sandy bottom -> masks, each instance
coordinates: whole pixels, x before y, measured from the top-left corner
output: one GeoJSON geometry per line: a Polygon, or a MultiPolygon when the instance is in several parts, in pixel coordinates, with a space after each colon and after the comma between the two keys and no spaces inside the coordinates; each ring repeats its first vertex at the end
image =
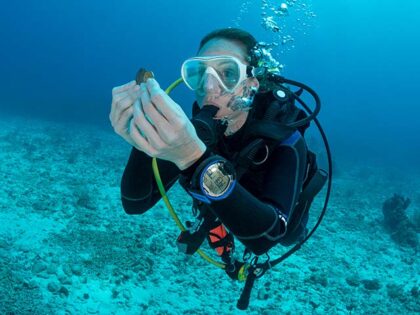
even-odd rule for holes
{"type": "MultiPolygon", "coordinates": [[[[81,125],[69,125],[7,117],[0,122],[0,314],[273,314],[418,314],[420,310],[419,248],[403,247],[392,241],[383,224],[382,203],[395,192],[401,193],[413,200],[407,213],[410,217],[420,210],[420,170],[407,174],[395,169],[385,169],[378,166],[338,163],[329,210],[317,232],[300,251],[256,282],[249,308],[245,313],[235,309],[243,284],[229,280],[223,271],[207,263],[198,256],[187,257],[177,251],[175,241],[179,232],[161,201],[143,216],[128,216],[122,209],[119,196],[119,182],[131,148],[113,133],[81,125]]],[[[191,217],[189,196],[177,184],[167,195],[184,222],[191,217]]],[[[323,200],[323,193],[312,206],[312,226],[320,210],[323,200]]],[[[275,258],[286,250],[278,246],[270,255],[275,258]]],[[[205,246],[205,251],[217,259],[205,246]]]]}

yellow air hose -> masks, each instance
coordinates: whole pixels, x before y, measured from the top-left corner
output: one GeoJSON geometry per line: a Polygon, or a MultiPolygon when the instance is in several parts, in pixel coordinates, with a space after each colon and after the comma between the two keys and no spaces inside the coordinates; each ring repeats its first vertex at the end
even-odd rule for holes
{"type": "MultiPolygon", "coordinates": [[[[153,171],[157,185],[163,200],[168,208],[170,214],[181,231],[185,231],[186,229],[175,212],[166,194],[166,192],[160,176],[156,158],[153,158],[152,165],[153,171]]],[[[225,264],[217,262],[206,254],[200,249],[198,249],[197,252],[200,256],[208,262],[222,269],[225,269],[225,264]]],[[[173,83],[164,91],[169,95],[175,87],[176,88],[184,80],[180,78],[173,83]]]]}

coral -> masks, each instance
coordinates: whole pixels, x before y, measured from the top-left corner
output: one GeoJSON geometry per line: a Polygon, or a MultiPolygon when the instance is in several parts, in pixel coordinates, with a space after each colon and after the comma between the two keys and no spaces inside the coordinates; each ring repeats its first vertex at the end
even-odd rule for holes
{"type": "Polygon", "coordinates": [[[402,246],[417,247],[418,243],[417,235],[415,229],[414,225],[409,219],[406,213],[406,210],[410,204],[410,199],[397,194],[394,194],[392,198],[387,199],[383,204],[382,210],[384,217],[384,222],[386,229],[390,232],[391,236],[394,241],[402,246]]]}
{"type": "Polygon", "coordinates": [[[412,219],[417,233],[419,233],[420,231],[420,210],[418,207],[416,211],[414,214],[412,219]]]}
{"type": "Polygon", "coordinates": [[[349,276],[345,279],[348,285],[354,287],[358,287],[360,284],[360,279],[357,277],[359,276],[351,275],[349,276]]]}
{"type": "Polygon", "coordinates": [[[397,284],[391,283],[386,285],[387,291],[388,296],[392,299],[399,299],[405,294],[403,286],[397,284]]]}
{"type": "Polygon", "coordinates": [[[373,291],[379,290],[381,287],[381,285],[378,279],[365,279],[361,281],[365,289],[373,291]]]}
{"type": "Polygon", "coordinates": [[[79,208],[84,208],[92,210],[94,210],[96,206],[94,202],[91,197],[91,193],[87,187],[80,187],[79,189],[74,191],[74,195],[76,199],[75,205],[79,208]]]}
{"type": "Polygon", "coordinates": [[[322,272],[313,272],[310,277],[305,280],[307,283],[315,285],[320,285],[324,287],[327,287],[328,285],[328,277],[326,273],[322,272]]]}

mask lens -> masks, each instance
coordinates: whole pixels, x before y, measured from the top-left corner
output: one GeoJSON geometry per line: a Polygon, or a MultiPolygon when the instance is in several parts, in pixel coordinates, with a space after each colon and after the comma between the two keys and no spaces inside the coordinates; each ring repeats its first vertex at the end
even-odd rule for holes
{"type": "Polygon", "coordinates": [[[194,90],[198,89],[200,83],[206,71],[207,66],[203,61],[199,60],[189,60],[183,64],[182,73],[184,79],[189,86],[194,90]]]}
{"type": "Polygon", "coordinates": [[[240,69],[238,63],[231,59],[226,59],[224,60],[222,59],[217,61],[213,67],[217,73],[219,77],[223,82],[225,86],[229,89],[234,89],[236,86],[240,78],[240,69]]]}

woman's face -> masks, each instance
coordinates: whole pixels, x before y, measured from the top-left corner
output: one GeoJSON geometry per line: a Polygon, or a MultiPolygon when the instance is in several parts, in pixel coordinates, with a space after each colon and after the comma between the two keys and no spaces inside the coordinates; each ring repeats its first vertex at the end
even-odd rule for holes
{"type": "MultiPolygon", "coordinates": [[[[242,114],[244,112],[231,107],[237,97],[247,97],[251,86],[258,88],[258,81],[254,78],[248,78],[241,83],[233,92],[226,92],[211,74],[207,74],[201,87],[195,91],[197,103],[199,104],[200,108],[205,105],[213,105],[219,108],[219,109],[214,119],[224,119],[233,120],[242,114]]],[[[249,63],[245,60],[246,51],[244,46],[240,43],[224,39],[212,39],[202,47],[197,56],[202,57],[226,55],[235,57],[248,66],[249,63]]]]}

